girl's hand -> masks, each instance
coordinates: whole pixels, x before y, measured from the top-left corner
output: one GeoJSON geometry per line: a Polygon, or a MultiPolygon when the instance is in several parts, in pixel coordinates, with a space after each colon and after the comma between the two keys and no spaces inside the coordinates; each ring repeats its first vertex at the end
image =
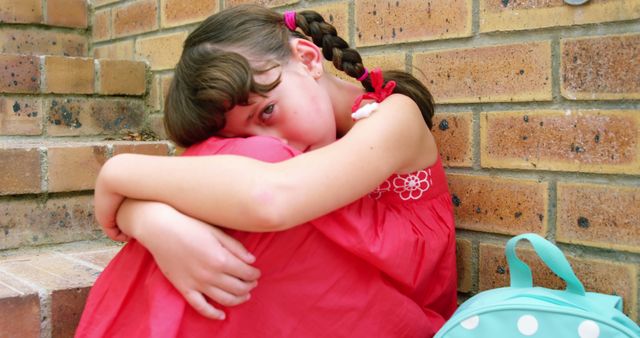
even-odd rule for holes
{"type": "Polygon", "coordinates": [[[234,306],[249,300],[249,291],[255,287],[260,274],[259,270],[249,265],[256,260],[240,243],[220,230],[208,224],[180,213],[172,207],[162,203],[131,200],[126,200],[118,212],[118,223],[123,231],[140,241],[153,255],[161,271],[193,308],[203,316],[213,319],[225,319],[224,312],[210,304],[208,298],[224,306],[234,306]]]}

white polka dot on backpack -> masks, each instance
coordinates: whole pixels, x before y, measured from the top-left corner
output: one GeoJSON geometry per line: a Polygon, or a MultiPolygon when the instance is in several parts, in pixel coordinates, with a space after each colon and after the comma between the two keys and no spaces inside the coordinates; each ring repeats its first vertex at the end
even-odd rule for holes
{"type": "Polygon", "coordinates": [[[598,338],[600,334],[600,329],[598,325],[594,321],[588,320],[584,320],[586,321],[581,322],[579,326],[578,327],[578,334],[580,338],[598,338]]]}
{"type": "Polygon", "coordinates": [[[529,336],[533,335],[537,332],[538,328],[538,322],[536,318],[534,316],[530,315],[523,315],[518,319],[517,324],[518,330],[522,335],[529,336]]]}
{"type": "Polygon", "coordinates": [[[462,321],[460,324],[462,327],[468,330],[474,330],[479,324],[480,320],[479,316],[472,316],[462,321]]]}

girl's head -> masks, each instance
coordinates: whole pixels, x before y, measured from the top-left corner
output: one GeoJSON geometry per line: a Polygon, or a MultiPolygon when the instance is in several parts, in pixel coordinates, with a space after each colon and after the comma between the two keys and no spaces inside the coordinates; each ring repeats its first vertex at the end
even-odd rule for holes
{"type": "MultiPolygon", "coordinates": [[[[334,140],[336,132],[335,119],[328,93],[317,83],[323,71],[318,49],[301,35],[288,29],[281,14],[261,6],[245,5],[224,10],[208,18],[188,36],[170,88],[165,107],[165,124],[169,137],[179,145],[187,146],[203,141],[213,135],[230,136],[271,135],[286,139],[293,146],[302,151],[324,145],[334,140]]],[[[304,11],[296,14],[296,24],[317,46],[322,47],[322,55],[354,79],[365,73],[360,55],[336,34],[335,28],[329,24],[316,12],[304,11]]],[[[430,128],[433,109],[432,97],[422,84],[410,75],[402,72],[384,72],[385,80],[395,80],[397,84],[395,92],[410,96],[417,102],[430,128]]],[[[372,91],[370,81],[366,78],[362,83],[366,90],[372,91]]]]}

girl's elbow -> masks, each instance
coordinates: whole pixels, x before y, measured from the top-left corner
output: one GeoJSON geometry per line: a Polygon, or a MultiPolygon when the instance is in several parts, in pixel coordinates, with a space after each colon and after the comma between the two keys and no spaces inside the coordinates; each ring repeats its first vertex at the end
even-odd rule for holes
{"type": "Polygon", "coordinates": [[[114,167],[118,165],[115,162],[117,161],[116,157],[112,157],[105,162],[100,169],[96,178],[95,184],[94,188],[96,192],[104,190],[108,190],[114,178],[114,175],[118,170],[114,167]]]}
{"type": "Polygon", "coordinates": [[[98,179],[107,180],[113,179],[114,177],[121,169],[119,169],[123,163],[126,163],[127,157],[131,154],[119,154],[112,157],[105,162],[102,166],[100,170],[98,175],[98,179]]]}

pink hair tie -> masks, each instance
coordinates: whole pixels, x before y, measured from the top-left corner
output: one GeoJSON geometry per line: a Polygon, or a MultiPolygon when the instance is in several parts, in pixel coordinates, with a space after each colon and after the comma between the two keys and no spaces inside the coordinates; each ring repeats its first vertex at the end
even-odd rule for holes
{"type": "Polygon", "coordinates": [[[356,79],[360,82],[364,81],[369,75],[369,72],[367,68],[365,66],[364,68],[364,73],[358,78],[356,79]]]}
{"type": "Polygon", "coordinates": [[[295,19],[296,14],[295,11],[285,11],[283,15],[284,17],[284,21],[287,28],[292,31],[295,31],[297,27],[295,19]]]}

